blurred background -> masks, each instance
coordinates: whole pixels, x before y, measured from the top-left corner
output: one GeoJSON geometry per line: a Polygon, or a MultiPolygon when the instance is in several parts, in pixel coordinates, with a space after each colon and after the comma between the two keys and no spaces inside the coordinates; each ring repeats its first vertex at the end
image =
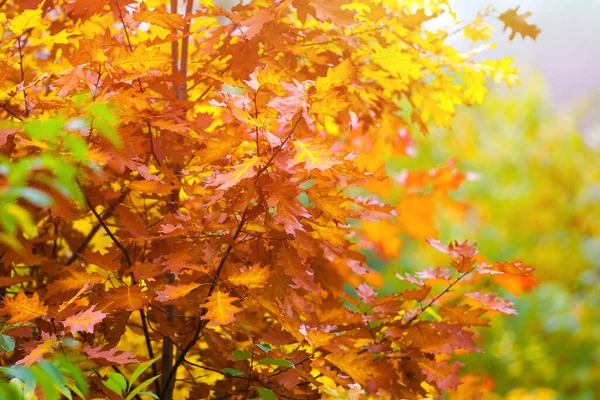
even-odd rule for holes
{"type": "MultiPolygon", "coordinates": [[[[490,3],[498,13],[520,5],[519,12],[532,11],[528,20],[543,30],[536,42],[518,36],[512,41],[502,32],[503,24],[494,17],[486,19],[496,28],[491,40],[499,45],[482,53],[483,58],[513,57],[520,72],[521,86],[514,88],[493,88],[483,106],[459,110],[451,130],[433,129],[430,135],[418,137],[417,153],[413,160],[390,160],[389,171],[399,175],[404,170],[435,168],[457,156],[459,170],[469,173],[470,178],[447,198],[434,198],[438,209],[423,233],[399,235],[403,246],[393,261],[385,261],[370,253],[371,265],[387,275],[385,291],[397,290],[401,283],[392,277],[395,273],[423,267],[423,260],[435,261],[419,242],[426,233],[435,232],[443,242],[467,239],[478,242],[478,250],[492,260],[520,259],[536,267],[536,281],[496,282],[501,293],[516,303],[519,317],[493,319],[491,329],[481,330],[484,353],[465,357],[468,371],[481,384],[493,386],[495,394],[488,398],[524,399],[589,400],[600,399],[600,104],[600,47],[597,42],[600,32],[600,0],[503,0],[490,3]]],[[[470,21],[491,2],[483,0],[453,0],[459,20],[470,21]]],[[[451,38],[457,46],[471,46],[461,35],[451,38]]]]}

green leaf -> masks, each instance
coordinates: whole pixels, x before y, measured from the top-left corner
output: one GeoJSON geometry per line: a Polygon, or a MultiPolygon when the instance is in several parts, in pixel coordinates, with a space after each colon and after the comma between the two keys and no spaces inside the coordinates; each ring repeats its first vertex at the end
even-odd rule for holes
{"type": "Polygon", "coordinates": [[[19,226],[25,234],[33,234],[36,230],[34,221],[29,212],[24,208],[14,203],[4,205],[2,214],[0,212],[0,225],[9,233],[14,233],[19,226]]]}
{"type": "Polygon", "coordinates": [[[40,141],[47,141],[52,144],[56,143],[56,140],[59,134],[63,131],[65,122],[64,117],[59,116],[46,120],[32,120],[25,122],[23,126],[26,132],[33,140],[40,141]]]}
{"type": "Polygon", "coordinates": [[[247,375],[243,372],[236,369],[231,368],[227,367],[228,368],[224,368],[221,370],[222,372],[232,376],[245,376],[247,375]]]}
{"type": "Polygon", "coordinates": [[[236,321],[236,325],[246,333],[250,338],[254,337],[252,333],[244,326],[241,324],[237,322],[236,321]]]}
{"type": "Polygon", "coordinates": [[[66,386],[81,399],[85,400],[85,394],[75,385],[74,385],[67,383],[66,386]]]}
{"type": "Polygon", "coordinates": [[[22,400],[24,395],[21,381],[17,378],[13,378],[6,384],[4,383],[0,384],[0,399],[22,400]]]}
{"type": "Polygon", "coordinates": [[[150,367],[153,363],[157,361],[158,357],[154,359],[149,361],[141,364],[139,365],[129,379],[129,387],[132,387],[134,382],[135,382],[140,375],[150,367]]]}
{"type": "Polygon", "coordinates": [[[39,363],[39,365],[44,372],[50,377],[53,382],[53,385],[64,395],[71,400],[71,395],[70,391],[66,386],[66,381],[63,373],[59,370],[55,364],[44,360],[39,363]]]}
{"type": "Polygon", "coordinates": [[[249,359],[252,357],[252,353],[248,352],[249,351],[237,350],[238,349],[234,350],[232,355],[233,359],[233,361],[236,361],[249,359]]]}
{"type": "Polygon", "coordinates": [[[106,103],[94,102],[87,108],[90,115],[90,118],[93,122],[93,126],[106,138],[114,145],[120,147],[122,146],[122,142],[117,132],[117,127],[119,123],[119,120],[111,109],[106,103]]]}
{"type": "Polygon", "coordinates": [[[256,387],[256,389],[263,400],[277,400],[277,398],[274,393],[274,392],[268,389],[260,387],[256,387]]]}
{"type": "Polygon", "coordinates": [[[126,398],[126,400],[130,400],[142,391],[159,377],[160,376],[154,376],[150,378],[143,382],[133,390],[130,392],[126,398]]]}
{"type": "Polygon", "coordinates": [[[273,365],[287,367],[293,368],[296,366],[291,361],[284,359],[263,358],[265,359],[260,360],[259,365],[273,365]]]}
{"type": "Polygon", "coordinates": [[[127,384],[124,376],[120,374],[116,373],[108,373],[109,379],[102,382],[106,387],[120,396],[121,396],[122,392],[126,389],[127,384]]]}
{"type": "Polygon", "coordinates": [[[45,400],[58,400],[58,391],[52,376],[51,376],[45,371],[41,367],[35,366],[31,368],[35,376],[37,384],[41,387],[45,400]]]}
{"type": "Polygon", "coordinates": [[[271,351],[272,347],[269,344],[265,343],[260,343],[251,345],[259,348],[265,352],[267,353],[271,351]]]}
{"type": "Polygon", "coordinates": [[[59,370],[69,377],[74,381],[78,391],[71,389],[75,393],[79,396],[83,398],[83,394],[87,395],[89,392],[86,379],[83,373],[79,367],[75,364],[69,361],[65,358],[61,358],[59,361],[59,370]]]}
{"type": "Polygon", "coordinates": [[[87,157],[88,149],[87,143],[80,137],[75,135],[66,135],[61,139],[64,145],[70,152],[73,157],[78,161],[86,161],[87,157]]]}
{"type": "Polygon", "coordinates": [[[9,376],[14,377],[18,379],[24,383],[25,388],[25,392],[31,393],[35,390],[36,382],[36,378],[34,374],[30,368],[23,367],[19,366],[14,366],[9,368],[7,367],[0,367],[0,372],[2,372],[9,376]]]}
{"type": "Polygon", "coordinates": [[[15,343],[12,337],[9,336],[4,334],[0,334],[0,347],[5,350],[5,351],[10,352],[14,351],[15,347],[15,343]]]}

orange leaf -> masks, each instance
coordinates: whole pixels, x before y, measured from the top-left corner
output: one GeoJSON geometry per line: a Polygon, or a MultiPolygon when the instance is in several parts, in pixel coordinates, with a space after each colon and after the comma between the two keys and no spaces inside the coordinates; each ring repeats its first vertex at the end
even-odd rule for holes
{"type": "Polygon", "coordinates": [[[254,168],[261,161],[261,157],[252,157],[246,159],[241,163],[232,168],[230,172],[226,173],[222,173],[216,176],[212,183],[213,186],[217,186],[217,189],[225,190],[237,185],[242,180],[255,176],[254,168]]]}
{"type": "Polygon", "coordinates": [[[208,321],[213,325],[226,325],[236,320],[235,314],[243,310],[242,309],[231,304],[239,299],[232,297],[228,294],[217,290],[210,296],[204,306],[207,310],[206,314],[201,318],[208,321]]]}
{"type": "Polygon", "coordinates": [[[261,288],[265,286],[269,277],[273,273],[270,269],[266,267],[261,268],[257,266],[247,269],[243,271],[235,273],[234,275],[230,276],[228,280],[235,285],[244,286],[250,289],[254,289],[261,288]]]}
{"type": "Polygon", "coordinates": [[[165,285],[164,289],[160,291],[155,291],[158,295],[155,300],[162,302],[165,302],[177,299],[187,295],[192,291],[200,286],[200,283],[189,283],[191,284],[169,285],[165,285]]]}
{"type": "Polygon", "coordinates": [[[37,292],[29,299],[23,292],[19,292],[15,298],[4,297],[4,311],[12,316],[7,322],[7,324],[24,323],[40,317],[45,317],[49,308],[40,300],[37,292]]]}

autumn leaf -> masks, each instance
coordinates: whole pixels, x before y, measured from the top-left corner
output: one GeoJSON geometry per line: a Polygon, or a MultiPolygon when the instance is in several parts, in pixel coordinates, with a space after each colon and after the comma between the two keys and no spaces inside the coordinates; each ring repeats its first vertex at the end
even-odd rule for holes
{"type": "Polygon", "coordinates": [[[139,12],[133,14],[133,18],[137,21],[141,21],[156,25],[174,32],[183,29],[186,23],[184,18],[180,15],[176,13],[169,13],[159,9],[150,11],[145,3],[141,3],[139,12]]]}
{"type": "Polygon", "coordinates": [[[94,360],[100,360],[108,363],[112,365],[117,365],[138,363],[139,361],[134,358],[129,358],[133,354],[130,352],[121,352],[116,348],[104,349],[100,346],[94,347],[87,345],[82,349],[85,354],[90,358],[94,360]]]}
{"type": "Polygon", "coordinates": [[[507,300],[499,298],[496,293],[487,293],[483,294],[479,292],[468,292],[464,295],[475,300],[488,309],[501,312],[505,314],[512,315],[516,315],[517,311],[513,307],[513,303],[507,300]]]}
{"type": "Polygon", "coordinates": [[[93,305],[90,308],[77,314],[71,316],[67,318],[62,322],[66,328],[70,328],[71,333],[82,332],[94,333],[94,326],[102,321],[102,320],[108,315],[100,311],[94,311],[95,305],[93,305]]]}
{"type": "Polygon", "coordinates": [[[533,24],[529,24],[526,20],[531,14],[531,12],[525,12],[521,14],[518,14],[519,7],[507,10],[497,18],[504,23],[504,31],[508,28],[512,30],[509,40],[513,40],[516,34],[520,34],[524,40],[526,36],[533,38],[534,41],[541,32],[541,29],[537,26],[533,24]]]}
{"type": "Polygon", "coordinates": [[[9,324],[22,323],[30,321],[40,317],[46,317],[48,310],[48,308],[40,298],[37,292],[28,298],[23,292],[19,292],[14,298],[3,297],[4,307],[4,312],[10,314],[10,319],[6,322],[9,324]]]}
{"type": "Polygon", "coordinates": [[[201,283],[191,283],[189,284],[165,285],[164,289],[156,292],[158,296],[154,299],[161,302],[165,302],[178,299],[185,296],[195,289],[199,287],[201,283]]]}
{"type": "Polygon", "coordinates": [[[254,169],[261,161],[261,157],[246,158],[242,163],[232,168],[229,172],[220,174],[212,181],[211,185],[216,186],[220,190],[226,190],[236,185],[243,180],[255,176],[256,173],[254,169]]]}
{"type": "Polygon", "coordinates": [[[305,142],[300,140],[296,140],[293,145],[296,150],[296,153],[290,164],[292,166],[300,163],[304,163],[304,166],[307,170],[316,169],[324,171],[332,167],[336,162],[329,157],[330,152],[328,148],[322,144],[317,143],[305,142]]]}
{"type": "Polygon", "coordinates": [[[33,348],[28,352],[26,356],[17,361],[16,365],[31,365],[42,360],[46,354],[53,352],[57,348],[60,343],[58,339],[54,336],[43,335],[42,341],[35,344],[33,348]]]}
{"type": "Polygon", "coordinates": [[[9,27],[10,31],[12,31],[15,36],[19,37],[28,30],[37,26],[41,23],[42,12],[41,8],[32,9],[26,10],[12,18],[10,22],[9,27]]]}
{"type": "Polygon", "coordinates": [[[81,86],[81,81],[85,79],[85,65],[79,65],[70,70],[65,71],[62,78],[56,80],[55,82],[57,86],[61,88],[58,93],[58,97],[64,98],[72,92],[78,90],[81,86]]]}
{"type": "Polygon", "coordinates": [[[372,383],[378,381],[382,372],[378,367],[378,363],[373,361],[368,353],[363,353],[359,350],[353,349],[347,352],[337,352],[329,354],[324,358],[353,379],[355,381],[364,387],[372,386],[372,383]]]}
{"type": "Polygon", "coordinates": [[[473,309],[468,305],[457,306],[443,305],[440,308],[440,312],[443,318],[451,322],[468,326],[489,326],[489,320],[481,317],[486,311],[485,309],[473,309]]]}
{"type": "Polygon", "coordinates": [[[239,299],[235,298],[224,292],[217,290],[210,296],[204,306],[207,311],[201,318],[205,320],[208,320],[211,325],[215,325],[217,326],[230,324],[236,320],[235,314],[243,310],[231,303],[238,301],[239,299]]]}
{"type": "Polygon", "coordinates": [[[463,364],[458,362],[450,364],[443,362],[438,362],[427,360],[419,362],[420,368],[430,381],[436,382],[437,386],[442,390],[451,389],[455,389],[461,383],[458,374],[459,370],[463,367],[463,364]]]}
{"type": "Polygon", "coordinates": [[[170,57],[159,50],[158,46],[148,50],[145,46],[137,46],[133,52],[123,49],[110,63],[111,67],[124,76],[120,79],[130,79],[141,76],[147,73],[152,69],[165,72],[170,68],[170,57]]]}
{"type": "Polygon", "coordinates": [[[268,269],[270,268],[262,267],[256,267],[248,268],[242,271],[238,271],[229,277],[228,280],[235,285],[248,287],[246,288],[250,289],[256,289],[264,287],[267,283],[268,278],[273,273],[268,269]]]}

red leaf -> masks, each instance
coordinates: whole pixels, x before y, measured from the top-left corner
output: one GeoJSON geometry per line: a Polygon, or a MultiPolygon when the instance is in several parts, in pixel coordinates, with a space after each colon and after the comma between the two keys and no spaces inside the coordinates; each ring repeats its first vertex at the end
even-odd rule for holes
{"type": "Polygon", "coordinates": [[[488,309],[498,311],[506,314],[513,315],[517,315],[517,311],[513,309],[514,304],[507,300],[499,298],[495,293],[490,293],[482,294],[478,292],[474,292],[472,293],[465,293],[466,296],[475,300],[476,300],[488,309]]]}

